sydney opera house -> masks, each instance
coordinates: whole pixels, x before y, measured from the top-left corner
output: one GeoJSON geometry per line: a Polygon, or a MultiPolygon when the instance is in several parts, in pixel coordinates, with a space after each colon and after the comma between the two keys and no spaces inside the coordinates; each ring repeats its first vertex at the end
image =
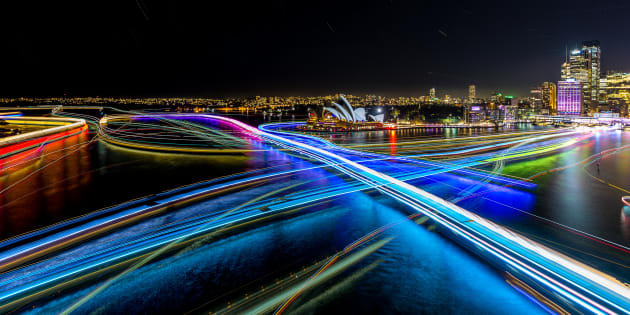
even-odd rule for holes
{"type": "Polygon", "coordinates": [[[351,104],[347,101],[343,95],[339,94],[336,102],[332,102],[331,106],[324,106],[320,113],[319,111],[310,111],[308,121],[304,128],[312,130],[328,130],[332,131],[349,130],[356,130],[379,129],[383,128],[384,114],[375,114],[377,115],[368,114],[365,108],[353,108],[351,104]]]}

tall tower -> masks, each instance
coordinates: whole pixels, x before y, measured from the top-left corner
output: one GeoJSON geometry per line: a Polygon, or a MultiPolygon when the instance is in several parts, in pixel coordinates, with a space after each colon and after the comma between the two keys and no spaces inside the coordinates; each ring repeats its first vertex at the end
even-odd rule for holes
{"type": "Polygon", "coordinates": [[[468,90],[469,93],[468,100],[470,103],[474,103],[474,101],[476,97],[476,86],[474,85],[469,85],[468,90]]]}
{"type": "Polygon", "coordinates": [[[435,97],[436,99],[436,90],[435,88],[431,88],[429,92],[429,96],[432,101],[435,97]]]}
{"type": "Polygon", "coordinates": [[[597,110],[599,103],[599,99],[601,63],[601,51],[599,41],[594,40],[592,41],[583,41],[581,49],[576,49],[571,52],[561,69],[561,80],[564,81],[571,79],[578,81],[582,84],[582,100],[585,108],[592,112],[597,110]]]}
{"type": "Polygon", "coordinates": [[[596,111],[599,104],[599,89],[600,85],[601,59],[600,41],[594,40],[592,41],[584,41],[582,44],[582,54],[586,68],[585,70],[586,74],[586,80],[587,84],[583,84],[584,103],[587,105],[590,111],[596,111]]]}

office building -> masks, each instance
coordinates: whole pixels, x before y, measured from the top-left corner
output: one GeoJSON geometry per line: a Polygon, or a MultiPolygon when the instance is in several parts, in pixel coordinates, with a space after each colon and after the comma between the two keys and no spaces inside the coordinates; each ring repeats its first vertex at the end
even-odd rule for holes
{"type": "Polygon", "coordinates": [[[613,72],[606,74],[606,99],[610,110],[614,112],[618,112],[625,117],[628,113],[628,106],[630,103],[630,73],[613,72]]]}
{"type": "Polygon", "coordinates": [[[555,113],[557,109],[557,100],[556,85],[552,82],[543,82],[540,86],[542,107],[548,109],[550,113],[555,113]]]}
{"type": "Polygon", "coordinates": [[[531,89],[530,92],[529,102],[532,109],[540,110],[542,107],[542,94],[541,87],[539,86],[531,89]]]}
{"type": "Polygon", "coordinates": [[[583,84],[583,88],[587,88],[583,92],[585,103],[588,107],[589,111],[596,112],[599,104],[599,93],[601,69],[601,50],[599,41],[593,40],[595,41],[585,41],[582,45],[582,52],[583,58],[586,64],[587,80],[588,84],[583,84]]]}
{"type": "Polygon", "coordinates": [[[576,49],[572,51],[561,68],[561,79],[564,81],[571,79],[581,82],[582,86],[582,99],[586,109],[592,112],[596,111],[599,104],[600,89],[601,55],[600,43],[596,40],[591,41],[583,41],[581,49],[576,49]]]}
{"type": "Polygon", "coordinates": [[[564,81],[559,81],[557,85],[557,115],[581,115],[583,109],[582,96],[582,83],[576,80],[572,79],[568,79],[564,81]]]}

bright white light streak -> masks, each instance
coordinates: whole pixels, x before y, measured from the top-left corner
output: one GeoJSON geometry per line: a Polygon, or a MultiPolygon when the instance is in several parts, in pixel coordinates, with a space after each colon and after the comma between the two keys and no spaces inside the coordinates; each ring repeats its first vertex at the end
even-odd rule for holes
{"type": "MultiPolygon", "coordinates": [[[[260,130],[233,119],[225,117],[206,115],[214,118],[229,121],[260,136],[282,142],[341,161],[345,164],[342,168],[347,172],[346,164],[358,170],[370,175],[370,180],[360,180],[368,184],[373,180],[380,183],[376,185],[381,190],[383,186],[392,184],[392,188],[397,188],[398,194],[389,190],[389,195],[397,195],[401,198],[400,193],[405,191],[429,200],[445,207],[449,210],[471,220],[503,239],[511,242],[530,252],[535,253],[545,259],[554,263],[558,269],[564,269],[588,281],[598,284],[602,290],[607,289],[612,291],[630,301],[630,291],[618,283],[594,273],[569,259],[560,256],[540,246],[532,246],[534,242],[522,236],[514,234],[510,231],[449,202],[406,183],[324,150],[260,130]]],[[[555,283],[557,292],[586,307],[583,300],[591,304],[586,308],[598,307],[602,312],[614,314],[614,312],[589,298],[562,284],[553,279],[547,278],[555,283]],[[560,286],[564,290],[559,290],[560,286]]],[[[529,259],[527,260],[532,263],[589,293],[609,303],[624,312],[630,313],[630,311],[586,288],[529,259]]],[[[501,251],[494,251],[495,257],[506,260],[507,254],[501,251]]],[[[424,213],[435,218],[431,211],[425,209],[424,213]]],[[[530,266],[520,263],[526,268],[533,270],[530,266]]],[[[357,174],[348,174],[357,179],[357,174]]],[[[473,230],[477,233],[483,234],[482,232],[473,230]]],[[[445,220],[438,220],[444,224],[445,220]]],[[[406,197],[405,199],[414,204],[406,197]]]]}

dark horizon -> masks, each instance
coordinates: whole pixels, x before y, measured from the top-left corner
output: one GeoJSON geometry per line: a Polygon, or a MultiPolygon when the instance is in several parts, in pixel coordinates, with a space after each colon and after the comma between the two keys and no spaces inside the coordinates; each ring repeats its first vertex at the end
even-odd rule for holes
{"type": "Polygon", "coordinates": [[[531,87],[542,81],[558,81],[567,46],[569,50],[585,40],[600,40],[602,52],[602,73],[608,70],[630,71],[626,56],[630,54],[630,44],[617,36],[630,28],[630,22],[624,16],[630,4],[618,1],[605,1],[593,10],[586,1],[573,1],[570,8],[564,3],[532,2],[513,4],[501,2],[431,1],[404,2],[394,1],[347,2],[321,1],[295,3],[282,1],[185,4],[172,1],[136,1],[125,3],[19,4],[3,4],[2,34],[5,39],[5,64],[0,97],[34,96],[48,97],[71,96],[163,97],[319,96],[340,93],[360,95],[371,94],[386,96],[427,96],[429,88],[435,87],[440,95],[466,96],[468,84],[475,84],[481,98],[494,90],[519,97],[528,95],[531,87]]]}

